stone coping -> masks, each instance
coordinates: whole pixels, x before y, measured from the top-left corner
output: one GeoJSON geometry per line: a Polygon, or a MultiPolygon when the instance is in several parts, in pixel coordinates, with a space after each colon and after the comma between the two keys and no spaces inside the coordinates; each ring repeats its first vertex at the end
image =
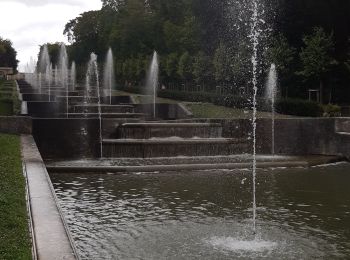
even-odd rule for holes
{"type": "Polygon", "coordinates": [[[239,139],[223,138],[185,138],[173,137],[167,138],[169,137],[165,138],[161,138],[143,139],[103,139],[103,144],[127,144],[131,145],[135,144],[156,145],[163,145],[172,144],[174,145],[179,144],[177,145],[189,144],[193,145],[194,144],[232,144],[243,143],[243,140],[239,139]]]}
{"type": "Polygon", "coordinates": [[[122,124],[122,127],[135,128],[141,127],[146,128],[150,127],[169,128],[179,127],[184,128],[203,127],[221,127],[221,124],[215,123],[181,123],[175,122],[173,123],[169,122],[163,123],[157,122],[159,123],[126,123],[122,124]]]}
{"type": "Polygon", "coordinates": [[[79,259],[74,246],[73,241],[70,235],[57,202],[56,196],[44,163],[38,150],[33,137],[29,135],[21,135],[22,157],[24,174],[26,178],[28,194],[28,204],[29,204],[32,223],[34,251],[33,255],[36,255],[38,260],[72,260],[79,259]]]}

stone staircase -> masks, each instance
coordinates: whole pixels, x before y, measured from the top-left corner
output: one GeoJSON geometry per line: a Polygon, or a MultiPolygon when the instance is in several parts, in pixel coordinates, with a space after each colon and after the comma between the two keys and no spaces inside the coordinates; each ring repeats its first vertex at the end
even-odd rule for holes
{"type": "Polygon", "coordinates": [[[103,140],[103,157],[112,158],[143,158],[166,157],[191,156],[205,156],[230,155],[239,153],[247,149],[245,140],[228,138],[222,138],[222,126],[219,124],[195,123],[174,123],[149,122],[145,123],[125,123],[117,127],[114,135],[116,138],[103,140]]]}

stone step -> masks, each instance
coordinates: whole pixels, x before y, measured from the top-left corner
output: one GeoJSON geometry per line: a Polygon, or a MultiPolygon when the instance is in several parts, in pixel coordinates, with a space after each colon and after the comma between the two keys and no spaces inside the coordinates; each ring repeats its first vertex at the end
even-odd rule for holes
{"type": "MultiPolygon", "coordinates": [[[[101,109],[101,112],[104,113],[134,113],[134,106],[128,105],[110,105],[102,104],[100,105],[101,109]]],[[[82,105],[75,105],[74,108],[74,112],[77,113],[98,113],[98,109],[99,105],[97,104],[84,104],[82,105]]]]}
{"type": "MultiPolygon", "coordinates": [[[[68,96],[68,101],[70,105],[74,104],[87,102],[88,103],[98,103],[98,99],[97,97],[93,97],[75,96],[68,96]]],[[[57,96],[56,99],[59,102],[66,102],[67,96],[57,96]]]]}
{"type": "MultiPolygon", "coordinates": [[[[131,118],[142,119],[146,116],[145,115],[141,113],[102,113],[101,116],[103,118],[107,118],[126,119],[131,118]]],[[[99,114],[97,113],[69,113],[69,118],[99,118],[99,114]]],[[[60,116],[66,116],[66,114],[64,113],[60,116]]]]}
{"type": "Polygon", "coordinates": [[[172,137],[193,138],[191,137],[210,138],[218,138],[222,136],[222,128],[221,124],[201,123],[158,123],[128,123],[120,125],[117,129],[116,134],[117,138],[129,139],[133,138],[138,139],[144,139],[157,138],[172,137]]]}
{"type": "Polygon", "coordinates": [[[160,138],[156,139],[103,139],[103,156],[109,158],[142,158],[163,157],[186,156],[204,156],[225,155],[229,155],[247,152],[249,148],[246,140],[238,139],[214,138],[195,138],[191,139],[175,138],[160,138]]]}

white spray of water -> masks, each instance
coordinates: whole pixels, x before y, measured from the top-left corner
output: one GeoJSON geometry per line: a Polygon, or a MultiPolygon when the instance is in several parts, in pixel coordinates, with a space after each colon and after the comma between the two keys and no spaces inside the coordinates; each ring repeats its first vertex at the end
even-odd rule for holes
{"type": "Polygon", "coordinates": [[[252,172],[253,182],[253,232],[256,233],[256,172],[257,168],[256,155],[256,140],[257,118],[257,93],[258,89],[257,87],[258,81],[257,82],[258,65],[258,57],[259,35],[259,27],[258,29],[259,21],[259,11],[258,0],[253,0],[252,4],[252,8],[253,14],[252,13],[251,33],[250,37],[253,45],[252,66],[253,78],[252,77],[253,89],[253,117],[252,121],[253,129],[253,168],[252,172]]]}
{"type": "Polygon", "coordinates": [[[109,48],[106,59],[106,61],[104,69],[104,90],[109,92],[109,100],[110,106],[112,103],[112,91],[115,80],[114,77],[114,67],[113,54],[111,48],[109,48]]]}
{"type": "Polygon", "coordinates": [[[153,117],[156,118],[156,102],[157,92],[159,73],[159,67],[158,56],[156,51],[154,51],[151,64],[149,69],[147,78],[146,87],[149,93],[152,93],[153,99],[153,117]]]}
{"type": "Polygon", "coordinates": [[[74,90],[75,90],[76,82],[76,65],[74,61],[73,61],[71,65],[70,78],[71,89],[74,90]]]}
{"type": "Polygon", "coordinates": [[[68,57],[65,45],[62,43],[60,48],[59,59],[59,81],[62,87],[62,88],[66,90],[66,113],[67,119],[69,116],[69,93],[68,74],[68,57]]]}
{"type": "Polygon", "coordinates": [[[97,60],[97,55],[93,53],[91,53],[87,71],[86,76],[86,87],[88,91],[91,89],[91,85],[94,79],[95,81],[97,90],[98,106],[99,126],[100,156],[102,159],[103,153],[103,146],[102,141],[103,143],[102,130],[102,121],[101,104],[100,91],[99,76],[97,60]]]}
{"type": "Polygon", "coordinates": [[[277,92],[277,82],[278,78],[275,64],[271,64],[271,66],[269,72],[268,79],[266,84],[265,95],[266,100],[270,101],[271,102],[272,124],[272,135],[271,139],[272,143],[271,151],[273,156],[275,153],[275,103],[277,92]]]}

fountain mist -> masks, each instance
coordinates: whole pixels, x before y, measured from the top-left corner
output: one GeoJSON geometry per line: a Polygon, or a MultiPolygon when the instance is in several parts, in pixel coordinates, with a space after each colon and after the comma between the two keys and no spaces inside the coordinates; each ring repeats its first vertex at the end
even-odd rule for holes
{"type": "Polygon", "coordinates": [[[62,43],[60,48],[59,59],[59,81],[62,87],[62,88],[66,90],[66,115],[68,119],[69,113],[69,93],[68,74],[68,57],[65,45],[62,43]]]}
{"type": "Polygon", "coordinates": [[[159,73],[159,67],[158,56],[156,51],[154,51],[151,64],[148,72],[146,85],[147,93],[151,94],[153,97],[153,117],[156,118],[156,102],[157,92],[159,73]]]}
{"type": "Polygon", "coordinates": [[[109,48],[106,59],[106,61],[104,69],[104,91],[108,91],[109,93],[109,100],[110,106],[112,103],[112,91],[115,80],[114,77],[114,69],[113,54],[111,48],[109,48]]]}
{"type": "Polygon", "coordinates": [[[277,92],[277,73],[275,64],[271,64],[267,82],[266,85],[265,96],[266,100],[270,101],[271,103],[272,123],[272,140],[271,138],[272,144],[271,151],[273,156],[275,153],[275,103],[277,92]]]}
{"type": "Polygon", "coordinates": [[[97,55],[93,53],[91,53],[87,71],[86,76],[86,87],[88,92],[91,88],[91,85],[94,79],[96,84],[96,89],[98,101],[98,108],[99,124],[100,154],[101,159],[103,155],[103,148],[102,141],[103,141],[102,134],[102,121],[101,104],[100,91],[99,76],[97,60],[97,55]]]}
{"type": "Polygon", "coordinates": [[[73,60],[71,67],[70,75],[70,79],[71,89],[74,90],[75,90],[76,82],[76,65],[74,61],[73,60]]]}

